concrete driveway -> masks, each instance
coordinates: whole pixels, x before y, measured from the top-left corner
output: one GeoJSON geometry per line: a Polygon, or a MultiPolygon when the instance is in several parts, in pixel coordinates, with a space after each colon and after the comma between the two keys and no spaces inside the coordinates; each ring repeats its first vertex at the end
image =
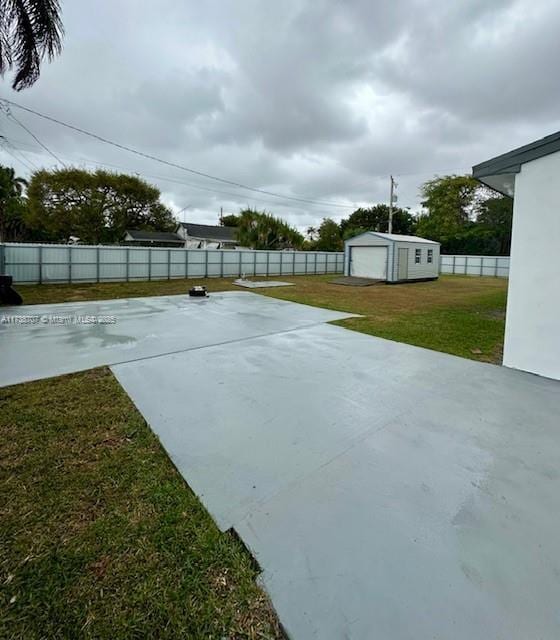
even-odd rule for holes
{"type": "Polygon", "coordinates": [[[213,294],[208,298],[191,298],[181,295],[0,308],[0,387],[116,363],[133,361],[173,352],[196,349],[207,346],[295,329],[352,316],[347,314],[269,298],[246,292],[225,292],[213,294]]]}
{"type": "Polygon", "coordinates": [[[113,371],[160,438],[173,461],[223,530],[233,526],[263,568],[262,580],[291,639],[381,638],[403,639],[557,639],[560,634],[560,383],[530,375],[351,332],[335,326],[317,326],[113,367],[113,371]],[[148,392],[157,378],[159,391],[155,396],[148,392]]]}
{"type": "Polygon", "coordinates": [[[262,581],[291,639],[381,638],[394,640],[559,639],[560,633],[560,383],[530,375],[356,333],[324,323],[348,315],[275,300],[249,293],[231,292],[196,301],[182,296],[21,308],[0,313],[0,386],[107,364],[139,408],[184,477],[222,529],[234,528],[262,566],[262,581]],[[115,325],[9,324],[1,320],[12,313],[46,315],[117,315],[115,325]]]}

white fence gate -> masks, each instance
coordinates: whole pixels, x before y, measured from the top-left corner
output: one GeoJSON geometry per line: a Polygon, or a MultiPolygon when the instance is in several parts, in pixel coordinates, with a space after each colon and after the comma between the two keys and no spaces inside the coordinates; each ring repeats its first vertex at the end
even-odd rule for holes
{"type": "Polygon", "coordinates": [[[339,252],[231,250],[158,248],[119,246],[62,245],[25,243],[7,243],[0,246],[0,272],[12,275],[16,284],[126,281],[189,278],[255,276],[272,276],[339,273],[343,272],[344,254],[339,252]]]}

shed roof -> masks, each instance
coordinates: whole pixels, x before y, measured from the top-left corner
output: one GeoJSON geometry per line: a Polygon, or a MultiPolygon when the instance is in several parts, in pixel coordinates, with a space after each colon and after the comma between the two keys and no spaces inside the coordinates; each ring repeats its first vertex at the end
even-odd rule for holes
{"type": "Polygon", "coordinates": [[[400,234],[391,234],[379,232],[368,231],[353,237],[346,241],[347,242],[366,235],[370,235],[377,236],[392,242],[424,243],[429,244],[439,245],[440,243],[420,237],[408,235],[400,234]]]}
{"type": "Polygon", "coordinates": [[[180,226],[186,230],[188,236],[199,239],[206,239],[224,242],[235,242],[236,238],[235,236],[236,228],[227,226],[209,225],[181,222],[180,226]]]}
{"type": "Polygon", "coordinates": [[[127,230],[126,235],[130,237],[131,240],[138,241],[143,241],[176,243],[180,245],[184,244],[184,242],[175,232],[166,232],[143,230],[127,230]]]}
{"type": "Polygon", "coordinates": [[[491,159],[473,166],[472,171],[473,177],[477,179],[493,189],[506,195],[513,196],[515,180],[515,174],[519,173],[523,164],[551,154],[560,151],[560,131],[557,132],[491,159]]]}

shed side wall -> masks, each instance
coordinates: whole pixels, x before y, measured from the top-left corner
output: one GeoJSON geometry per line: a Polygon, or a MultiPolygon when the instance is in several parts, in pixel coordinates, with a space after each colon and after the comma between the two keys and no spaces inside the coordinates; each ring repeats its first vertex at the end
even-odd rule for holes
{"type": "Polygon", "coordinates": [[[439,264],[440,248],[439,244],[423,243],[397,242],[394,248],[394,252],[395,250],[391,281],[398,281],[398,248],[408,248],[408,280],[431,278],[437,278],[439,274],[439,264]],[[421,261],[419,265],[415,263],[415,249],[421,249],[421,261]],[[428,249],[433,250],[433,263],[427,263],[428,249]]]}

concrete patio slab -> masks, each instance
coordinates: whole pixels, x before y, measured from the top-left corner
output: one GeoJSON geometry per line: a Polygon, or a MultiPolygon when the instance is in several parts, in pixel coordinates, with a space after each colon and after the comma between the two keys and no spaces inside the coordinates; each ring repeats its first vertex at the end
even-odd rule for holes
{"type": "Polygon", "coordinates": [[[269,280],[259,281],[255,281],[240,279],[233,281],[233,284],[246,288],[253,289],[264,288],[277,287],[294,286],[294,283],[288,282],[269,280]]]}
{"type": "Polygon", "coordinates": [[[462,638],[555,639],[560,637],[560,471],[560,383],[523,373],[461,359],[324,325],[112,367],[115,374],[154,429],[177,466],[223,529],[233,525],[263,568],[262,580],[291,638],[389,638],[393,639],[462,638]],[[150,393],[157,379],[158,394],[150,393]]]}
{"type": "Polygon", "coordinates": [[[98,366],[130,361],[178,351],[191,349],[285,331],[348,317],[352,315],[264,297],[247,292],[212,293],[208,299],[190,298],[186,295],[137,298],[87,302],[9,307],[0,309],[0,387],[83,370],[98,366]],[[115,319],[114,324],[88,324],[88,318],[93,318],[115,319]]]}

